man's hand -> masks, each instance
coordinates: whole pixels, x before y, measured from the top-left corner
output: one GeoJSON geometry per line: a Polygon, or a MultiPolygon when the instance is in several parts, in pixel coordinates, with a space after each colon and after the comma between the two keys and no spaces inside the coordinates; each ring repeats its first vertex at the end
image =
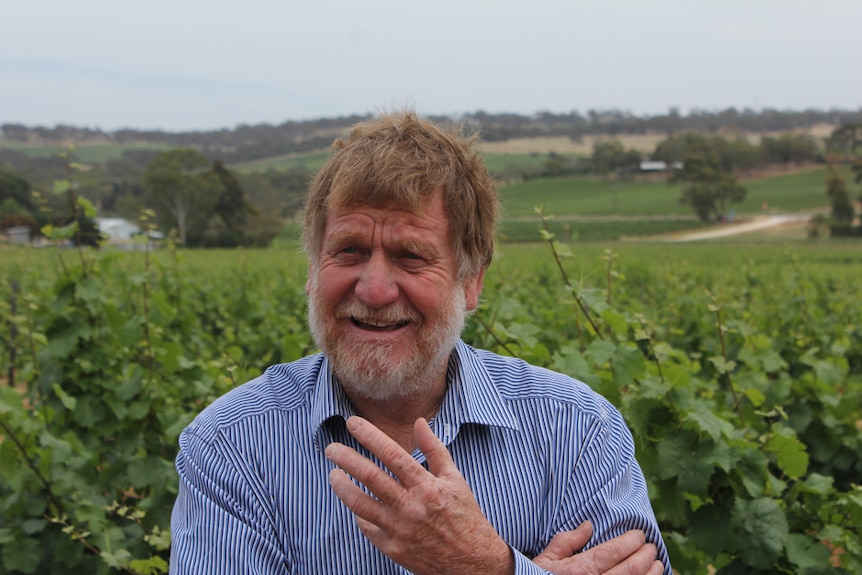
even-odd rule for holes
{"type": "Polygon", "coordinates": [[[346,424],[350,433],[376,456],[396,477],[397,481],[374,463],[347,446],[337,443],[329,444],[325,455],[339,467],[330,473],[330,483],[335,493],[355,515],[360,530],[375,546],[397,563],[417,574],[461,574],[465,573],[514,574],[514,558],[511,550],[484,516],[466,482],[455,465],[446,447],[437,439],[424,419],[418,419],[413,427],[417,445],[428,461],[430,472],[425,469],[394,441],[368,421],[358,417],[351,417],[346,424]],[[374,497],[369,496],[352,481],[351,477],[365,485],[374,497]]]}
{"type": "Polygon", "coordinates": [[[656,559],[656,547],[651,543],[646,543],[644,533],[635,529],[586,551],[580,552],[592,536],[593,528],[588,521],[572,531],[556,534],[544,551],[532,561],[541,567],[557,575],[661,575],[664,570],[663,564],[656,559]]]}

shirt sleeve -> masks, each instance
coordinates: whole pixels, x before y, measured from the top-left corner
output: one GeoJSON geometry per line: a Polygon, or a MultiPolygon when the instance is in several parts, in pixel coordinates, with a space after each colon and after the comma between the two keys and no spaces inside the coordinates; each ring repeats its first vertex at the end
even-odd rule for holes
{"type": "Polygon", "coordinates": [[[647,541],[656,545],[658,552],[657,558],[665,564],[665,575],[672,574],[669,558],[649,498],[645,479],[641,469],[635,458],[634,443],[629,429],[619,412],[608,403],[606,417],[597,421],[595,431],[584,446],[570,481],[560,517],[567,518],[558,531],[572,530],[585,520],[592,521],[594,533],[585,550],[610,540],[630,530],[640,530],[645,533],[647,541]]]}
{"type": "Polygon", "coordinates": [[[220,448],[186,429],[180,437],[180,448],[176,463],[179,479],[179,489],[171,519],[171,540],[170,575],[227,574],[242,574],[279,575],[288,573],[287,560],[273,526],[272,513],[254,492],[254,481],[248,480],[250,470],[224,446],[220,448]]]}
{"type": "Polygon", "coordinates": [[[515,575],[551,575],[549,572],[540,567],[531,560],[517,550],[513,549],[515,564],[515,569],[514,571],[515,575]]]}

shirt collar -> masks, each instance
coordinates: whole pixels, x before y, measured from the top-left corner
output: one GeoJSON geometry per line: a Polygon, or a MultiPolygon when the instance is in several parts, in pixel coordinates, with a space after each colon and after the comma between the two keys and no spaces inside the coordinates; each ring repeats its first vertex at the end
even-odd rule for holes
{"type": "MultiPolygon", "coordinates": [[[[435,433],[442,442],[448,445],[457,435],[462,425],[469,424],[503,428],[519,431],[520,425],[497,389],[492,378],[471,347],[459,340],[450,358],[447,374],[447,391],[439,412],[430,423],[435,433]]],[[[314,445],[322,449],[320,436],[324,424],[333,417],[340,417],[345,420],[355,413],[352,406],[332,373],[328,360],[324,355],[312,396],[310,420],[314,435],[314,445]]]]}

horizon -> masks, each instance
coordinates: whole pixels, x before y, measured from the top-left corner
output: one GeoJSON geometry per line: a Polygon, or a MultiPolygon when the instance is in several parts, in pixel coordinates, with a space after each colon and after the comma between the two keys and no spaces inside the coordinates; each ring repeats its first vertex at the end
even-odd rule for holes
{"type": "MultiPolygon", "coordinates": [[[[269,126],[276,127],[290,122],[303,123],[312,123],[320,121],[329,121],[357,116],[361,117],[374,114],[371,111],[364,114],[348,114],[299,119],[290,118],[277,122],[261,122],[254,124],[241,124],[210,129],[170,130],[155,128],[146,128],[142,129],[125,127],[107,130],[94,126],[77,125],[65,123],[59,123],[52,125],[30,125],[12,122],[0,122],[0,138],[3,134],[3,126],[22,126],[28,130],[51,130],[65,128],[75,130],[90,131],[107,135],[122,131],[139,132],[154,132],[175,135],[187,133],[205,133],[223,131],[234,131],[246,127],[269,126]]],[[[730,107],[722,109],[708,110],[694,108],[685,112],[679,112],[680,118],[688,118],[695,114],[717,114],[733,110],[742,115],[750,113],[756,115],[772,112],[791,114],[801,114],[809,112],[824,114],[832,113],[841,114],[862,113],[862,105],[855,109],[843,109],[835,107],[819,109],[812,108],[802,109],[780,109],[766,106],[756,111],[750,108],[740,109],[730,107]]],[[[527,118],[535,117],[549,111],[545,110],[537,110],[531,113],[501,112],[489,112],[485,110],[476,110],[453,114],[421,114],[422,116],[445,117],[454,120],[480,113],[492,115],[505,115],[510,114],[527,118]]],[[[586,119],[588,112],[629,114],[631,118],[645,120],[670,116],[670,110],[663,113],[637,115],[625,110],[608,109],[610,110],[590,110],[582,112],[576,109],[568,112],[551,113],[557,115],[577,114],[586,119]]]]}

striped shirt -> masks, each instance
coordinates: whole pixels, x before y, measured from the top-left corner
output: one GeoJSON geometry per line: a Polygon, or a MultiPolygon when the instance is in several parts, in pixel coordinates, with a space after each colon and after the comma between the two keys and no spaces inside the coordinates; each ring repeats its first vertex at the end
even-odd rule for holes
{"type": "MultiPolygon", "coordinates": [[[[170,574],[403,574],[410,573],[381,553],[360,533],[352,514],[329,487],[328,475],[334,465],[323,454],[330,441],[345,443],[373,460],[378,460],[348,434],[345,421],[354,411],[332,374],[326,357],[320,354],[268,368],[263,375],[229,392],[203,411],[181,434],[176,464],[180,479],[178,496],[173,510],[170,574]]],[[[448,390],[438,414],[428,423],[447,447],[489,521],[515,552],[516,573],[547,573],[531,561],[559,531],[572,530],[587,519],[595,526],[590,547],[633,529],[641,529],[657,547],[667,575],[671,573],[668,557],[648,497],[642,472],[635,459],[632,437],[618,410],[584,384],[566,376],[459,343],[448,364],[448,390]]],[[[423,455],[417,449],[412,456],[427,467],[423,455]]]]}

